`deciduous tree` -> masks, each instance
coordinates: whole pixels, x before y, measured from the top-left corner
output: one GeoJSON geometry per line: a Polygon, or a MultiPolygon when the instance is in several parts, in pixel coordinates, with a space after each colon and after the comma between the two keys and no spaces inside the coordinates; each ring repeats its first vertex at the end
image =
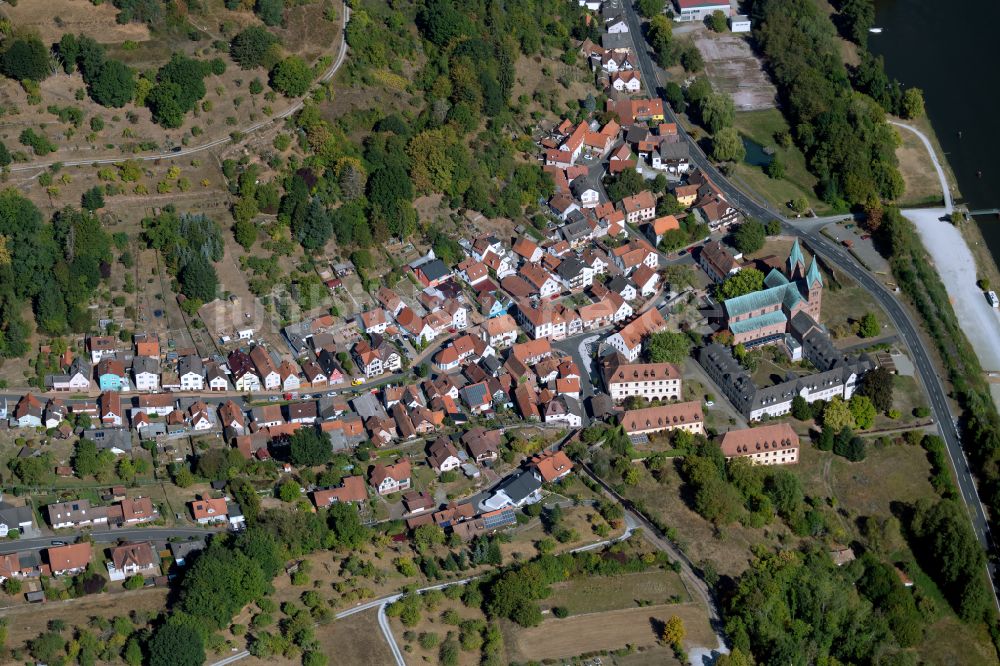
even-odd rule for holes
{"type": "Polygon", "coordinates": [[[732,298],[756,291],[762,290],[764,277],[762,272],[753,268],[744,268],[734,275],[726,279],[719,287],[719,294],[722,299],[727,299],[732,298]]]}
{"type": "Polygon", "coordinates": [[[686,631],[683,620],[678,615],[672,615],[664,624],[663,631],[660,638],[667,644],[675,646],[680,646],[686,635],[686,631]]]}
{"type": "Polygon", "coordinates": [[[655,363],[680,363],[689,356],[693,345],[692,340],[683,332],[663,331],[649,336],[647,346],[650,360],[655,363]]]}
{"type": "Polygon", "coordinates": [[[883,367],[879,367],[866,373],[861,380],[860,394],[869,398],[879,412],[886,413],[891,409],[893,404],[894,378],[893,374],[883,367]]]}
{"type": "Polygon", "coordinates": [[[745,157],[745,147],[737,131],[731,127],[725,127],[718,130],[712,139],[712,158],[717,161],[724,162],[741,162],[745,157]]]}
{"type": "Polygon", "coordinates": [[[324,464],[330,461],[332,454],[330,443],[317,429],[310,427],[298,429],[290,438],[290,455],[292,463],[296,465],[310,467],[324,464]]]}
{"type": "Polygon", "coordinates": [[[734,244],[739,251],[746,254],[751,254],[756,252],[763,248],[766,239],[766,235],[764,225],[757,220],[748,220],[739,226],[734,235],[734,244]]]}
{"type": "Polygon", "coordinates": [[[313,75],[312,71],[303,59],[298,56],[290,56],[277,64],[271,73],[271,84],[274,89],[287,97],[296,97],[304,95],[307,91],[312,81],[313,75]]]}

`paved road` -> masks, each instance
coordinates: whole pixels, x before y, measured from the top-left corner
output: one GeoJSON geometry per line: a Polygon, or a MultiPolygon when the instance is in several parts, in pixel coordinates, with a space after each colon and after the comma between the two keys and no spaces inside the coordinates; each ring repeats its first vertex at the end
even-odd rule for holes
{"type": "MultiPolygon", "coordinates": [[[[9,168],[11,172],[35,171],[48,168],[57,163],[65,167],[110,164],[118,163],[126,159],[141,161],[150,161],[177,158],[197,153],[232,142],[231,136],[225,136],[200,145],[186,148],[174,152],[139,154],[108,158],[100,158],[12,164],[9,168]]],[[[333,63],[317,80],[322,83],[328,81],[333,77],[345,60],[347,50],[346,37],[346,25],[350,18],[350,8],[344,3],[344,16],[340,49],[333,63]]],[[[269,126],[273,123],[280,121],[295,113],[303,107],[305,98],[302,98],[281,112],[269,118],[234,130],[245,135],[269,126]]]]}
{"type": "Polygon", "coordinates": [[[378,607],[377,618],[380,629],[390,648],[397,666],[405,666],[405,661],[397,642],[393,634],[386,615],[386,604],[384,603],[378,607]]]}
{"type": "MultiPolygon", "coordinates": [[[[926,346],[920,336],[915,319],[883,285],[864,269],[846,252],[820,234],[817,221],[806,218],[799,220],[787,220],[782,213],[758,202],[733,185],[708,159],[679,122],[677,131],[689,143],[692,163],[708,175],[729,201],[753,218],[763,221],[778,220],[786,231],[799,236],[808,242],[812,250],[830,264],[847,274],[873,295],[892,320],[901,337],[911,349],[917,371],[929,396],[933,414],[942,432],[956,475],[962,499],[968,509],[974,530],[982,546],[992,555],[993,543],[986,514],[978,494],[974,479],[961,445],[954,419],[948,405],[946,393],[926,346]]],[[[657,71],[650,57],[647,45],[643,42],[636,47],[642,80],[657,85],[656,95],[662,98],[657,71]]],[[[631,2],[623,2],[630,32],[637,41],[641,38],[640,21],[631,2]]],[[[935,166],[944,185],[946,204],[952,203],[938,160],[930,149],[935,166]]],[[[664,111],[669,121],[678,121],[664,99],[664,111]]],[[[990,574],[995,605],[1000,608],[995,582],[990,574]]],[[[926,137],[917,132],[929,150],[930,144],[926,137]]],[[[834,220],[847,216],[834,216],[834,220]]]]}
{"type": "Polygon", "coordinates": [[[0,554],[5,554],[28,550],[38,550],[52,546],[52,541],[74,542],[82,536],[88,533],[96,543],[112,543],[122,540],[165,540],[173,538],[203,537],[218,533],[218,530],[213,530],[202,528],[182,528],[146,527],[144,528],[128,528],[104,531],[88,532],[81,531],[71,534],[60,533],[51,536],[0,542],[0,554]]]}
{"type": "MultiPolygon", "coordinates": [[[[381,630],[390,648],[397,666],[405,666],[405,662],[401,651],[391,630],[385,611],[387,605],[396,601],[401,598],[404,594],[395,594],[361,604],[355,607],[336,614],[334,618],[339,619],[374,608],[378,608],[378,622],[381,630]]],[[[455,585],[464,584],[479,577],[477,576],[448,582],[419,589],[417,593],[443,589],[455,585]]]]}

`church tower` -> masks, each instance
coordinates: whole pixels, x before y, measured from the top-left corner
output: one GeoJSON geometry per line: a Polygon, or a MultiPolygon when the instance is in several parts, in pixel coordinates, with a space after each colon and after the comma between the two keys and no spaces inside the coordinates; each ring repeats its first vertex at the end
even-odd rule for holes
{"type": "Polygon", "coordinates": [[[805,260],[798,239],[796,238],[791,249],[788,259],[788,280],[793,281],[804,277],[806,273],[806,269],[805,260]]]}
{"type": "Polygon", "coordinates": [[[818,322],[820,319],[820,314],[823,286],[823,279],[818,267],[817,259],[814,255],[805,278],[805,284],[807,291],[808,308],[812,317],[818,322]]]}

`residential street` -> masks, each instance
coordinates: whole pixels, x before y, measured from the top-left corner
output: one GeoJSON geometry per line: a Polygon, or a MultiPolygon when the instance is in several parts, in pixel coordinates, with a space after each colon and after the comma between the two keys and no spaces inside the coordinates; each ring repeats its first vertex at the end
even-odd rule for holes
{"type": "Polygon", "coordinates": [[[121,540],[148,540],[152,539],[165,540],[173,538],[206,537],[220,531],[207,528],[180,528],[151,526],[133,528],[88,530],[71,533],[67,531],[50,536],[31,539],[0,541],[0,555],[22,551],[43,549],[52,546],[54,541],[73,542],[82,536],[89,535],[96,543],[115,543],[121,540]]]}

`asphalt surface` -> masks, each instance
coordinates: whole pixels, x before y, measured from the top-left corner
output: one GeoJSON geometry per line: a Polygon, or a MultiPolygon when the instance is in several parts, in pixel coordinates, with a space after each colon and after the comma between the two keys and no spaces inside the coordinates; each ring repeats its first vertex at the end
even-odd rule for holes
{"type": "Polygon", "coordinates": [[[29,550],[38,550],[52,546],[54,541],[73,543],[83,536],[88,535],[97,543],[113,543],[123,540],[167,540],[172,538],[205,537],[217,533],[217,531],[203,528],[173,528],[144,527],[140,528],[127,528],[102,531],[80,531],[72,533],[59,533],[51,536],[28,539],[13,540],[0,542],[0,555],[29,550]]]}
{"type": "MultiPolygon", "coordinates": [[[[911,351],[917,371],[929,396],[933,415],[947,444],[947,449],[955,471],[962,499],[968,510],[976,536],[989,556],[993,554],[993,542],[986,514],[981,501],[947,401],[946,393],[913,317],[883,285],[855,262],[849,254],[820,234],[815,219],[789,220],[779,212],[759,203],[732,184],[711,162],[677,120],[665,99],[663,103],[666,120],[677,123],[678,133],[689,143],[692,163],[708,176],[731,203],[751,217],[765,222],[774,219],[780,221],[785,231],[806,240],[811,249],[831,265],[847,274],[873,295],[890,318],[911,351]]],[[[641,22],[632,4],[626,1],[623,6],[637,54],[642,79],[647,86],[655,82],[657,88],[654,94],[662,99],[657,69],[651,59],[647,44],[642,39],[641,22]]],[[[1000,607],[991,564],[990,577],[995,606],[1000,607]]],[[[847,216],[832,216],[831,220],[842,219],[847,216]]]]}

